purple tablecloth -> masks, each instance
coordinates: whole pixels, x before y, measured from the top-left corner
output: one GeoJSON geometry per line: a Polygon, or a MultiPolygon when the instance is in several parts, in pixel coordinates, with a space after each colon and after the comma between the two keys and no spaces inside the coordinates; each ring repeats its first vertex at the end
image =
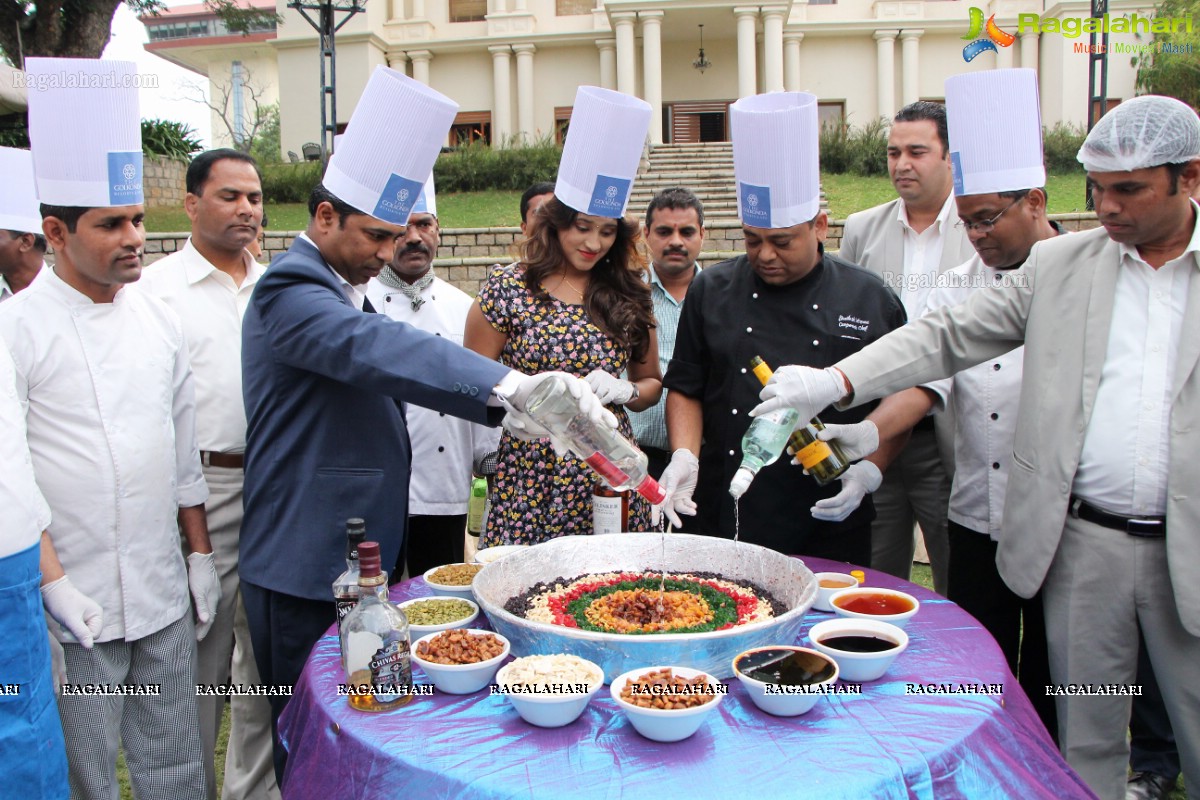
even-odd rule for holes
{"type": "MultiPolygon", "coordinates": [[[[284,800],[343,798],[638,798],[700,800],[704,798],[1070,798],[1094,796],[1062,760],[992,638],[971,616],[949,601],[919,586],[867,569],[868,585],[903,589],[921,599],[921,611],[906,625],[911,643],[881,680],[864,684],[861,695],[830,695],[804,716],[780,719],[757,710],[735,679],[730,679],[728,696],[692,738],[671,745],[653,742],[637,735],[603,688],[576,722],[559,729],[539,729],[523,722],[505,698],[483,691],[472,695],[419,697],[400,710],[382,714],[355,712],[336,691],[344,676],[333,630],[316,645],[279,727],[289,753],[284,800]],[[1003,684],[1003,694],[908,694],[908,684],[1003,684]]],[[[430,594],[422,579],[392,587],[395,602],[430,594]]],[[[805,558],[812,571],[845,570],[850,567],[821,559],[805,558]]],[[[804,629],[832,616],[813,610],[804,629]]],[[[427,683],[423,673],[414,668],[415,682],[427,683]]]]}

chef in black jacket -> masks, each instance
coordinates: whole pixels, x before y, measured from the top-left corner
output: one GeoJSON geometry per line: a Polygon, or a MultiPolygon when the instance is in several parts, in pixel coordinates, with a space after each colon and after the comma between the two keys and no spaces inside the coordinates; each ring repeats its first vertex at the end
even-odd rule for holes
{"type": "MultiPolygon", "coordinates": [[[[741,440],[752,420],[748,412],[758,404],[762,384],[749,368],[752,357],[761,356],[770,367],[792,364],[827,367],[906,323],[905,311],[896,295],[874,274],[823,252],[829,219],[820,206],[816,97],[806,93],[775,93],[742,99],[730,109],[736,172],[746,254],[703,270],[693,282],[681,317],[674,354],[665,378],[667,426],[673,457],[660,482],[670,495],[663,508],[669,518],[695,512],[701,534],[732,538],[735,532],[734,502],[728,487],[742,459],[741,440]]],[[[813,517],[815,503],[826,500],[816,514],[832,518],[844,499],[866,495],[878,486],[879,470],[867,460],[854,465],[838,480],[822,488],[786,456],[761,470],[739,502],[740,539],[776,550],[865,564],[870,561],[870,524],[875,514],[869,498],[841,521],[813,517]]],[[[861,407],[847,412],[823,411],[823,423],[858,423],[870,409],[861,407]]]]}

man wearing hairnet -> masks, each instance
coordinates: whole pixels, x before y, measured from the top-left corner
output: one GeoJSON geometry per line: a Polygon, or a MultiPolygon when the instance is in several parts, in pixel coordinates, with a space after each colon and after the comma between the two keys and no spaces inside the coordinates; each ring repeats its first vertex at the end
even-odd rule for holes
{"type": "Polygon", "coordinates": [[[1101,798],[1124,798],[1128,755],[1126,734],[1136,673],[1140,629],[1175,730],[1187,786],[1200,788],[1200,459],[1200,231],[1192,195],[1200,183],[1200,120],[1192,109],[1175,99],[1146,95],[1119,105],[1095,126],[1079,152],[1103,229],[1038,242],[1013,281],[974,293],[966,303],[928,315],[825,370],[794,366],[779,368],[753,415],[792,405],[807,420],[832,403],[854,406],[964,369],[1024,344],[1024,378],[997,565],[1007,585],[1026,598],[1043,591],[1051,672],[1063,755],[1101,798]]]}

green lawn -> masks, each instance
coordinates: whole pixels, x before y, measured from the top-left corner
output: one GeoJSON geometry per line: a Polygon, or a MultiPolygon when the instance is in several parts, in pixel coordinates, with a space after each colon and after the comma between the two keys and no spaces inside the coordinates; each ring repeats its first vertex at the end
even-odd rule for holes
{"type": "MultiPolygon", "coordinates": [[[[840,175],[822,174],[822,185],[834,219],[843,219],[850,214],[894,199],[895,195],[891,182],[886,176],[865,177],[845,174],[840,175]]],[[[1049,198],[1049,212],[1053,214],[1084,211],[1084,199],[1085,177],[1083,173],[1062,176],[1050,176],[1046,186],[1049,198]]]]}

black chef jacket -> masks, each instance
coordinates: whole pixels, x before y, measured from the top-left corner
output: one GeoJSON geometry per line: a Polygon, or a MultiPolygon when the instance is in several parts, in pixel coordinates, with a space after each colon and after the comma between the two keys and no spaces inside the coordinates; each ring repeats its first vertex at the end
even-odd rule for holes
{"type": "MultiPolygon", "coordinates": [[[[727,489],[741,461],[741,440],[752,420],[748,412],[758,404],[762,385],[750,368],[751,357],[760,356],[773,369],[790,364],[827,368],[907,322],[904,309],[895,293],[875,274],[823,252],[821,261],[804,279],[785,286],[769,286],[754,273],[745,254],[701,271],[690,285],[680,320],[674,353],[663,386],[702,401],[703,431],[698,483],[694,496],[698,506],[698,532],[730,538],[734,536],[734,502],[727,489]]],[[[840,480],[821,488],[785,455],[761,470],[739,503],[740,539],[789,554],[803,554],[808,536],[835,534],[839,528],[866,526],[874,519],[874,510],[870,497],[842,523],[815,520],[809,511],[815,501],[840,492],[840,480]]],[[[868,405],[846,411],[824,410],[820,415],[823,423],[859,423],[873,407],[868,405]]]]}

